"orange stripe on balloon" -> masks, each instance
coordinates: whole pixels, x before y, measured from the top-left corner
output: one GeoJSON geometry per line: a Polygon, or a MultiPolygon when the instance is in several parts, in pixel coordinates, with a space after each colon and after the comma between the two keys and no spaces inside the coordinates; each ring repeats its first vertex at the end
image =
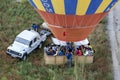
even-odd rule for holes
{"type": "Polygon", "coordinates": [[[53,14],[38,10],[37,10],[39,13],[47,23],[58,26],[67,27],[65,28],[74,27],[79,27],[80,26],[81,27],[94,25],[98,24],[98,23],[102,18],[103,20],[103,18],[108,12],[101,13],[89,15],[85,15],[81,16],[77,15],[67,15],[53,14]]]}
{"type": "Polygon", "coordinates": [[[83,40],[88,37],[88,36],[93,29],[94,31],[95,26],[100,22],[100,20],[104,18],[104,17],[108,12],[101,13],[97,14],[89,15],[80,16],[76,15],[63,15],[53,14],[47,13],[43,11],[37,10],[42,17],[49,25],[49,27],[56,38],[60,39],[60,40],[73,42],[83,40]]]}

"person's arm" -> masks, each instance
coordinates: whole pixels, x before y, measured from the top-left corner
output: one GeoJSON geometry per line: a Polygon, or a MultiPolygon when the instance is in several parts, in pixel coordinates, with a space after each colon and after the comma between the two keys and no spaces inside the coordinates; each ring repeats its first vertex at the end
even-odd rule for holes
{"type": "Polygon", "coordinates": [[[56,54],[52,55],[54,56],[58,55],[58,52],[60,51],[56,51],[56,54]]]}

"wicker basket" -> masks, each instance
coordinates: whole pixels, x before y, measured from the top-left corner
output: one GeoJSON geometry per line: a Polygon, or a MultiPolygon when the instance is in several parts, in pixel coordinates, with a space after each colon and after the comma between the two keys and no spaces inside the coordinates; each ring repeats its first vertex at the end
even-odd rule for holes
{"type": "MultiPolygon", "coordinates": [[[[66,56],[50,56],[45,53],[44,52],[44,56],[45,64],[49,64],[56,65],[65,64],[67,61],[66,56]]],[[[75,61],[75,59],[76,59],[78,63],[93,63],[93,56],[73,56],[73,61],[75,61]]]]}
{"type": "Polygon", "coordinates": [[[74,62],[76,58],[76,60],[79,64],[80,63],[93,63],[93,56],[74,56],[73,59],[74,62]]]}

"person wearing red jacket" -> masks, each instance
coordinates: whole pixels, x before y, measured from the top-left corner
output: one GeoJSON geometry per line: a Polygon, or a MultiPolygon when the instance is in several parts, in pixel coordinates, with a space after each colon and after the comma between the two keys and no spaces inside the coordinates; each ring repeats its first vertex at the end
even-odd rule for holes
{"type": "Polygon", "coordinates": [[[81,56],[83,55],[82,51],[78,48],[76,50],[76,55],[81,56]]]}

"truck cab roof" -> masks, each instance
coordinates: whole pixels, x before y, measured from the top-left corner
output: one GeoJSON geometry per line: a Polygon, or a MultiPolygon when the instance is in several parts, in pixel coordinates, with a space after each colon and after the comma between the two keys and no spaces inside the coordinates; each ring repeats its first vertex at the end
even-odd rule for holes
{"type": "Polygon", "coordinates": [[[36,31],[32,30],[26,30],[22,31],[19,35],[18,33],[17,37],[21,37],[22,38],[30,41],[34,38],[39,35],[36,31]]]}

